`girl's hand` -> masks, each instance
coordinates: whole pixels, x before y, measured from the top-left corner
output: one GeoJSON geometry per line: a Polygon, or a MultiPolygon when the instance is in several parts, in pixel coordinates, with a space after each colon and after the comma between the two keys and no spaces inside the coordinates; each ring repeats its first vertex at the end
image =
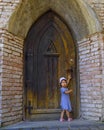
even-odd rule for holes
{"type": "Polygon", "coordinates": [[[70,89],[72,90],[69,90],[69,94],[70,93],[74,90],[70,89]]]}
{"type": "Polygon", "coordinates": [[[68,75],[68,79],[70,80],[71,79],[71,75],[68,75]]]}

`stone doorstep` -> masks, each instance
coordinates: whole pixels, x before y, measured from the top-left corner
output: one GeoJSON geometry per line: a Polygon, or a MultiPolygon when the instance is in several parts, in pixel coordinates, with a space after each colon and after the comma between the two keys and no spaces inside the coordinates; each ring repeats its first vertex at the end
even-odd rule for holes
{"type": "Polygon", "coordinates": [[[78,129],[84,130],[88,130],[86,129],[91,130],[89,129],[94,130],[104,130],[104,122],[99,122],[84,120],[76,120],[78,119],[74,120],[70,122],[64,121],[66,122],[61,122],[57,120],[51,121],[34,121],[36,122],[25,121],[17,123],[16,124],[5,127],[2,127],[0,130],[53,130],[51,129],[55,130],[57,129],[58,130],[75,130],[73,129],[80,130],[78,129]]]}

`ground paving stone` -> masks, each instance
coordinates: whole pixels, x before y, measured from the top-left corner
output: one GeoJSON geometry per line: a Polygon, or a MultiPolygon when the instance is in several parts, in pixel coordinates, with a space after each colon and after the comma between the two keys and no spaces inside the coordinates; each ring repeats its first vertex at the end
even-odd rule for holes
{"type": "Polygon", "coordinates": [[[59,128],[59,130],[70,130],[70,128],[68,127],[61,127],[63,128],[59,128]]]}
{"type": "Polygon", "coordinates": [[[89,128],[87,127],[80,127],[79,130],[89,130],[89,128]]]}
{"type": "Polygon", "coordinates": [[[62,130],[70,130],[70,128],[66,127],[62,127],[61,129],[60,127],[57,129],[62,130]]]}
{"type": "Polygon", "coordinates": [[[79,130],[81,129],[74,127],[76,128],[72,127],[74,128],[70,128],[70,130],[79,130]]]}
{"type": "Polygon", "coordinates": [[[98,127],[100,130],[104,130],[104,126],[100,126],[98,127]]]}
{"type": "Polygon", "coordinates": [[[34,128],[34,130],[48,130],[48,128],[34,128]]]}
{"type": "Polygon", "coordinates": [[[28,121],[20,122],[16,124],[5,127],[2,127],[0,130],[104,130],[104,122],[87,121],[83,120],[74,120],[70,122],[64,121],[66,122],[61,122],[57,120],[55,121],[36,121],[34,122],[30,121],[32,122],[28,121]]]}
{"type": "Polygon", "coordinates": [[[93,126],[88,129],[90,130],[100,130],[98,129],[100,128],[96,127],[93,126]]]}
{"type": "Polygon", "coordinates": [[[59,130],[59,128],[54,126],[55,127],[50,127],[52,126],[48,127],[48,130],[59,130]]]}

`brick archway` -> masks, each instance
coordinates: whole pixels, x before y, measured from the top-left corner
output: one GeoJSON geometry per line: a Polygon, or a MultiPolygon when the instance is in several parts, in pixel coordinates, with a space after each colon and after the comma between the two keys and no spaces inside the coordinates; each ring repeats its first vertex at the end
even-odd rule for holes
{"type": "Polygon", "coordinates": [[[67,24],[69,27],[75,40],[77,40],[77,41],[82,39],[86,36],[102,30],[101,24],[100,23],[98,19],[96,14],[87,3],[82,0],[77,0],[71,1],[67,0],[63,1],[61,0],[53,1],[47,0],[39,2],[36,0],[26,0],[28,1],[24,1],[24,3],[21,2],[17,9],[15,11],[11,16],[9,20],[8,26],[8,30],[14,34],[21,37],[25,38],[31,26],[39,17],[50,9],[57,13],[67,24]],[[33,6],[36,5],[36,7],[33,6]]]}

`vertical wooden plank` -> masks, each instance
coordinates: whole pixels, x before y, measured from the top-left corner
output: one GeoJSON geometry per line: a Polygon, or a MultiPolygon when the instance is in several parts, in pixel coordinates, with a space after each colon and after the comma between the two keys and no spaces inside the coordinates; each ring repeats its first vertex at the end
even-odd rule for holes
{"type": "Polygon", "coordinates": [[[47,75],[46,70],[47,72],[46,59],[45,60],[44,55],[40,54],[38,58],[38,108],[46,108],[46,102],[48,97],[47,96],[47,75]]]}

